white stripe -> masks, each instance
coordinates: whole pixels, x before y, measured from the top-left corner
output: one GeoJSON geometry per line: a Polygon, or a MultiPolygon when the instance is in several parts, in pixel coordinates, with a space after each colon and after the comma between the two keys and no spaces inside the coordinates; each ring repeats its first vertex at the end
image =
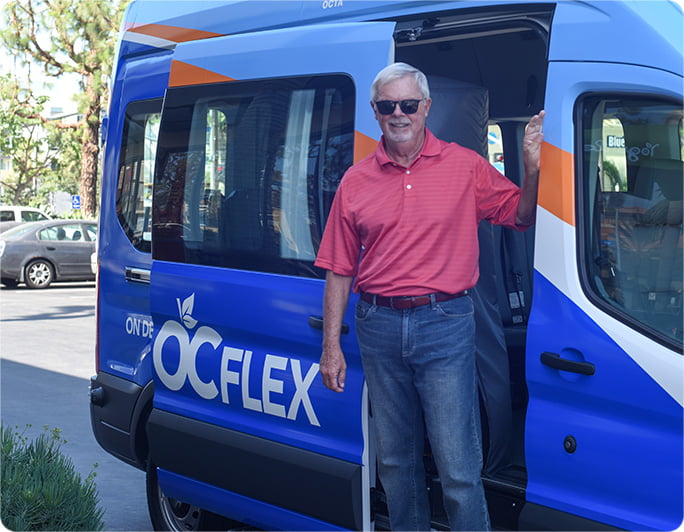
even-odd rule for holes
{"type": "Polygon", "coordinates": [[[126,31],[124,34],[123,39],[127,41],[159,48],[173,49],[177,45],[174,41],[131,31],[126,31]]]}
{"type": "Polygon", "coordinates": [[[575,228],[538,206],[535,241],[535,269],[540,273],[582,310],[603,330],[647,373],[674,399],[684,407],[684,357],[676,353],[634,330],[622,322],[603,312],[589,301],[581,289],[577,268],[575,228]]]}

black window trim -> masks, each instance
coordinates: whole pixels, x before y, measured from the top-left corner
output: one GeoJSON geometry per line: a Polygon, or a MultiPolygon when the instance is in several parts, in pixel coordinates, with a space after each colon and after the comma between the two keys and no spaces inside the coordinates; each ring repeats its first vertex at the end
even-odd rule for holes
{"type": "MultiPolygon", "coordinates": [[[[167,99],[170,94],[182,93],[200,90],[204,87],[209,87],[213,90],[219,90],[224,87],[265,82],[286,83],[290,81],[299,81],[304,82],[306,87],[313,88],[325,87],[326,80],[332,78],[344,78],[347,86],[338,90],[349,91],[349,97],[347,104],[351,110],[350,127],[352,142],[350,153],[352,160],[349,166],[353,165],[353,143],[355,128],[355,116],[356,104],[358,97],[355,81],[351,75],[345,72],[334,71],[330,72],[246,79],[237,81],[221,82],[170,88],[165,97],[162,112],[162,121],[160,129],[160,143],[155,164],[155,184],[163,167],[159,164],[165,150],[161,137],[164,130],[165,115],[167,111],[167,99]]],[[[168,252],[159,252],[166,244],[167,238],[155,238],[154,233],[175,226],[178,230],[178,224],[174,223],[162,222],[156,219],[157,207],[153,204],[153,220],[152,224],[153,240],[153,259],[188,264],[194,264],[204,267],[216,267],[231,270],[240,270],[268,274],[282,275],[313,279],[325,279],[325,270],[314,266],[314,260],[280,258],[278,262],[279,268],[256,268],[246,267],[242,264],[230,266],[202,264],[186,260],[187,249],[168,252]]],[[[320,228],[321,236],[327,222],[327,214],[320,213],[317,217],[320,228]]],[[[234,250],[229,253],[244,258],[249,257],[249,251],[243,250],[234,250]]],[[[321,187],[320,175],[316,187],[321,187]]]]}
{"type": "Polygon", "coordinates": [[[576,225],[576,258],[581,289],[592,305],[641,334],[684,357],[683,344],[640,321],[628,313],[609,303],[592,288],[587,268],[587,225],[584,220],[587,212],[592,206],[586,205],[587,201],[586,195],[583,187],[585,179],[583,172],[584,141],[583,136],[583,112],[585,104],[589,99],[596,98],[612,99],[627,98],[633,99],[640,98],[660,101],[682,107],[683,103],[674,97],[655,93],[620,91],[591,91],[580,94],[576,99],[573,112],[574,144],[575,151],[573,161],[575,168],[574,180],[576,203],[575,207],[576,225]]]}
{"type": "Polygon", "coordinates": [[[125,152],[124,145],[127,141],[128,122],[126,118],[131,107],[140,108],[140,112],[151,114],[161,114],[163,106],[163,97],[156,97],[137,100],[132,100],[127,103],[123,115],[123,120],[118,153],[116,185],[115,207],[118,223],[132,246],[139,252],[148,255],[152,255],[151,242],[146,241],[141,238],[136,238],[133,230],[123,216],[119,209],[121,169],[122,157],[125,152]],[[153,108],[158,111],[152,111],[153,108]]]}

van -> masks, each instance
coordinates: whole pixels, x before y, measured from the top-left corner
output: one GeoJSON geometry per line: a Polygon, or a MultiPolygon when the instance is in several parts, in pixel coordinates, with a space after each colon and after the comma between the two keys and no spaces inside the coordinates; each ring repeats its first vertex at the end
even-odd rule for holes
{"type": "MultiPolygon", "coordinates": [[[[146,473],[149,511],[155,530],[251,527],[268,530],[369,530],[389,527],[383,490],[376,477],[373,421],[354,331],[354,293],[349,302],[342,341],[348,365],[345,393],[337,395],[324,388],[319,372],[324,272],[312,266],[335,190],[346,169],[373,151],[381,135],[368,103],[374,74],[393,61],[410,63],[428,74],[433,102],[428,126],[437,136],[479,152],[519,185],[522,176],[521,141],[527,120],[542,109],[546,110],[536,225],[526,233],[480,224],[480,279],[474,293],[485,466],[482,474],[494,527],[512,530],[672,530],[683,518],[682,198],[684,146],[682,96],[682,10],[671,2],[587,1],[318,1],[133,1],[126,11],[112,79],[112,100],[106,125],[99,235],[96,375],[90,385],[92,430],[103,449],[146,473]]],[[[434,529],[447,529],[439,479],[428,449],[425,457],[434,529]]]]}

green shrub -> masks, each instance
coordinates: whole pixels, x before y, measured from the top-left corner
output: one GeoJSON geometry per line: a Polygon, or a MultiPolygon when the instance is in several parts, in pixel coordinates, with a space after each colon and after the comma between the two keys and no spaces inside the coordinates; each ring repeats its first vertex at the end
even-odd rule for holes
{"type": "Polygon", "coordinates": [[[59,429],[47,430],[32,441],[12,429],[0,426],[1,460],[0,510],[3,525],[10,530],[19,531],[49,530],[53,531],[76,530],[102,530],[104,526],[102,519],[103,511],[98,503],[98,494],[94,480],[95,472],[91,472],[85,480],[76,472],[72,461],[61,452],[62,441],[59,429]]]}

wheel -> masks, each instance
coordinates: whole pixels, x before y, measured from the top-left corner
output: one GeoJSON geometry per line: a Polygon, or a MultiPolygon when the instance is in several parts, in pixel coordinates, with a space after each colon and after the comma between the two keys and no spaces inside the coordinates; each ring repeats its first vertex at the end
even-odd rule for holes
{"type": "Polygon", "coordinates": [[[54,279],[54,270],[52,266],[48,261],[41,259],[37,259],[28,264],[25,271],[25,281],[28,287],[34,289],[39,289],[46,288],[51,284],[54,279]]]}
{"type": "Polygon", "coordinates": [[[184,532],[198,530],[228,530],[221,527],[222,517],[200,508],[168,497],[161,490],[158,482],[156,465],[148,460],[146,480],[148,510],[154,530],[159,531],[169,531],[184,532]]]}

